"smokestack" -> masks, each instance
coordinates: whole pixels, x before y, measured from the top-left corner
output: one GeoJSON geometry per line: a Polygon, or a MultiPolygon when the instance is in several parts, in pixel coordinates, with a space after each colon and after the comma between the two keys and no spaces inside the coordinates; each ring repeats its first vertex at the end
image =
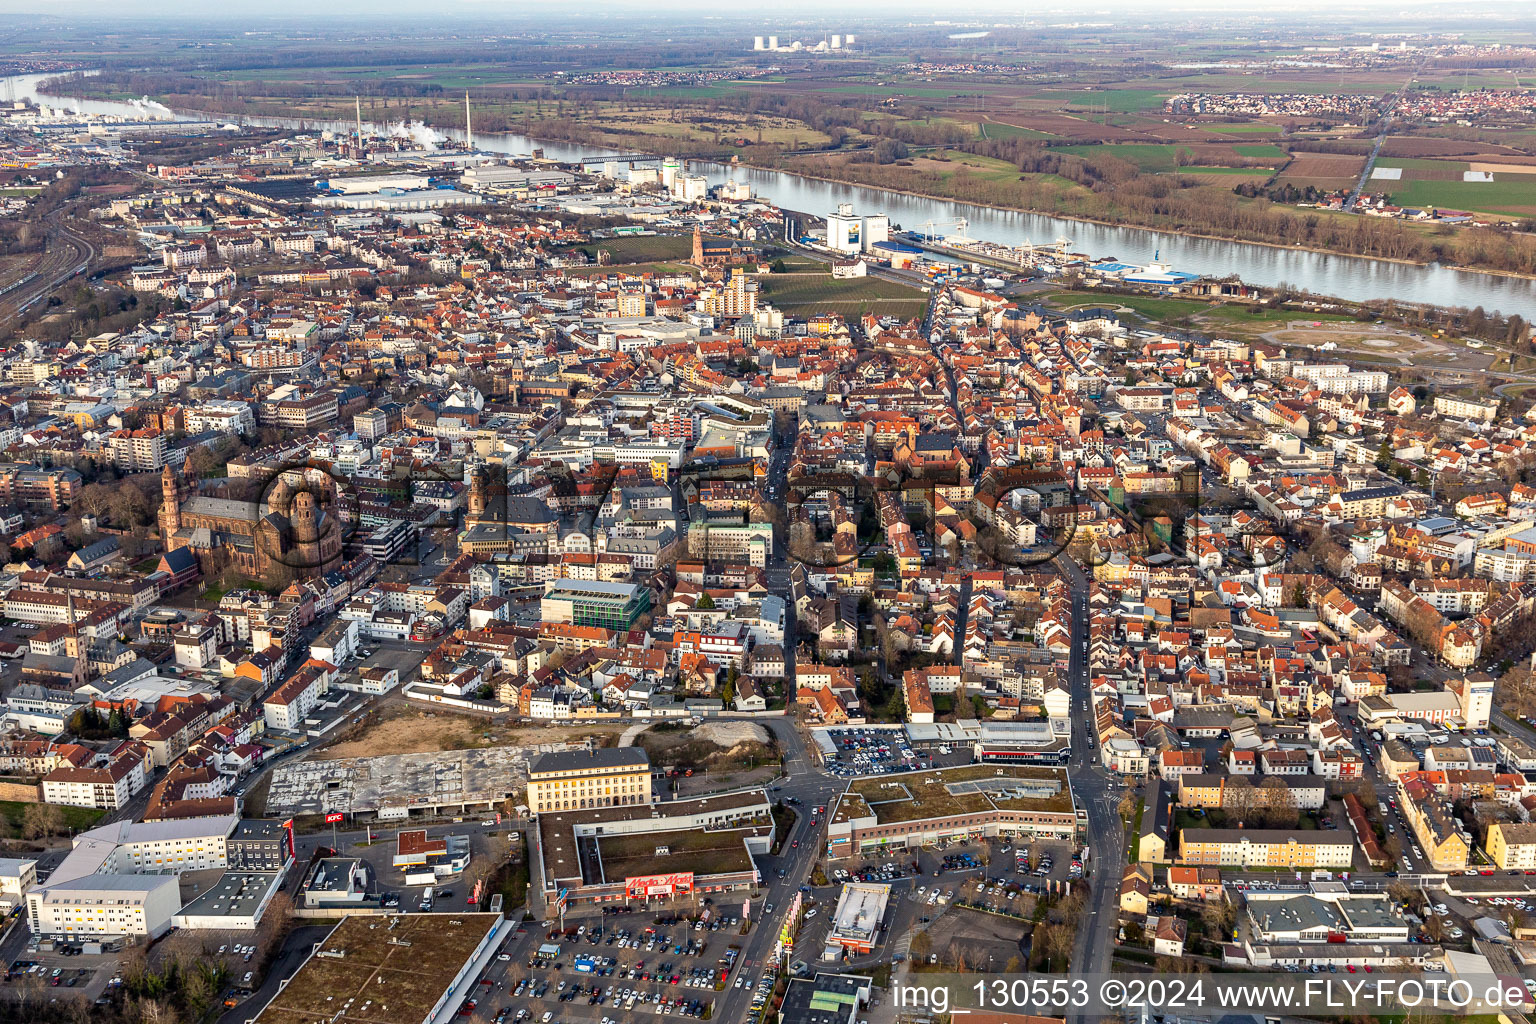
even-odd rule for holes
{"type": "Polygon", "coordinates": [[[357,147],[361,153],[363,146],[363,137],[360,107],[360,97],[355,95],[356,123],[356,137],[357,147]]]}
{"type": "Polygon", "coordinates": [[[467,148],[470,152],[474,152],[474,147],[470,115],[470,104],[469,93],[466,87],[465,95],[466,133],[466,144],[467,148]]]}

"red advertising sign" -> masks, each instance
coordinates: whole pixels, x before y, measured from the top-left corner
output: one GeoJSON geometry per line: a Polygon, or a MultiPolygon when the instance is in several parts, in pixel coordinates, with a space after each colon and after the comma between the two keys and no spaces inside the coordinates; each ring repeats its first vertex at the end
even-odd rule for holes
{"type": "Polygon", "coordinates": [[[642,899],[650,897],[667,896],[679,893],[689,893],[693,890],[694,872],[675,873],[647,876],[633,876],[625,879],[625,889],[629,896],[642,899]]]}
{"type": "Polygon", "coordinates": [[[325,819],[325,824],[331,824],[340,822],[344,819],[344,814],[340,812],[331,812],[326,814],[325,819]]]}

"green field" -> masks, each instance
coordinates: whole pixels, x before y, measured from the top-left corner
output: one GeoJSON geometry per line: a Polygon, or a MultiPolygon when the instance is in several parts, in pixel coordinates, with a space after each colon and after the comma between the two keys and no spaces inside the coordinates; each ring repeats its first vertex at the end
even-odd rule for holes
{"type": "Polygon", "coordinates": [[[1092,109],[1107,109],[1113,112],[1127,113],[1161,108],[1165,97],[1171,93],[1167,90],[1147,89],[1090,89],[1086,90],[1047,90],[1036,94],[1033,98],[1053,101],[1068,106],[1092,109]]]}
{"type": "Polygon", "coordinates": [[[1197,317],[1201,320],[1231,324],[1349,321],[1354,318],[1337,314],[1323,314],[1306,311],[1263,308],[1254,313],[1247,304],[1229,303],[1213,303],[1207,300],[1078,291],[1050,293],[1043,298],[1047,304],[1061,308],[1081,306],[1127,307],[1152,320],[1170,320],[1188,316],[1197,317]]]}
{"type": "Polygon", "coordinates": [[[1204,312],[1210,308],[1210,304],[1205,301],[1134,295],[1105,294],[1090,292],[1059,292],[1046,295],[1043,300],[1048,304],[1063,309],[1078,306],[1101,306],[1109,308],[1127,307],[1150,319],[1157,320],[1169,320],[1204,312]]]}
{"type": "Polygon", "coordinates": [[[1394,204],[1419,208],[1429,206],[1441,208],[1511,214],[1519,216],[1536,214],[1536,175],[1508,175],[1509,180],[1499,180],[1496,174],[1495,181],[1487,183],[1469,183],[1458,181],[1409,181],[1372,183],[1391,194],[1394,204]]]}
{"type": "Polygon", "coordinates": [[[1218,134],[1259,134],[1280,133],[1280,126],[1263,122],[1246,122],[1214,125],[1207,124],[1199,126],[1201,130],[1218,134]]]}
{"type": "Polygon", "coordinates": [[[605,240],[574,247],[594,254],[599,251],[607,251],[614,265],[623,264],[648,263],[688,259],[692,254],[692,235],[655,235],[651,236],[629,236],[605,240]]]}
{"type": "MultiPolygon", "coordinates": [[[[1211,173],[1264,174],[1269,172],[1258,168],[1230,168],[1198,166],[1179,166],[1176,157],[1179,150],[1188,148],[1170,143],[1116,143],[1099,145],[1087,144],[1056,147],[1057,151],[1073,153],[1084,156],[1112,156],[1128,161],[1145,173],[1172,173],[1207,174],[1211,173]]],[[[1284,157],[1283,152],[1271,144],[1237,144],[1232,147],[1234,152],[1247,157],[1267,157],[1278,153],[1277,162],[1284,157]]]]}
{"type": "Polygon", "coordinates": [[[787,313],[804,316],[825,312],[835,312],[847,317],[868,313],[909,317],[922,314],[929,296],[921,290],[883,279],[870,277],[850,280],[833,280],[829,274],[784,274],[758,277],[760,297],[787,313]]]}

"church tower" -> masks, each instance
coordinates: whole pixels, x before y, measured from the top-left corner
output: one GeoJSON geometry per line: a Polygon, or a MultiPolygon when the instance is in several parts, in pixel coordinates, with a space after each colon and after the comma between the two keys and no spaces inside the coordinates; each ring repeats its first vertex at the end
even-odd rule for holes
{"type": "Polygon", "coordinates": [[[693,250],[692,263],[698,267],[703,268],[705,264],[704,250],[700,225],[695,225],[693,233],[693,250]]]}
{"type": "Polygon", "coordinates": [[[170,550],[170,540],[181,528],[180,504],[181,496],[179,482],[171,466],[167,464],[162,470],[162,506],[159,513],[159,527],[166,550],[170,550]]]}
{"type": "Polygon", "coordinates": [[[483,468],[476,468],[472,472],[467,508],[470,518],[477,520],[483,519],[489,505],[488,482],[489,473],[483,468]]]}

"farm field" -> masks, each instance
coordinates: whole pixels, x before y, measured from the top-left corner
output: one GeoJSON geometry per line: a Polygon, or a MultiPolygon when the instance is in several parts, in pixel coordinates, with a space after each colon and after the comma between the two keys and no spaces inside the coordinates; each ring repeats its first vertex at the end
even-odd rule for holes
{"type": "Polygon", "coordinates": [[[1038,92],[1032,98],[1059,104],[1072,108],[1108,110],[1114,112],[1131,112],[1160,109],[1164,100],[1172,90],[1121,88],[1117,89],[1049,90],[1038,92]]]}
{"type": "Polygon", "coordinates": [[[1308,154],[1304,153],[1295,156],[1282,170],[1276,184],[1290,184],[1302,189],[1309,185],[1324,189],[1337,188],[1352,184],[1357,180],[1365,164],[1365,156],[1329,155],[1308,154]]]}
{"type": "Polygon", "coordinates": [[[1432,207],[1502,214],[1518,217],[1536,215],[1536,175],[1507,176],[1503,181],[1497,177],[1491,182],[1462,182],[1457,175],[1457,180],[1411,180],[1383,183],[1383,190],[1389,190],[1395,204],[1413,207],[1432,207]]]}
{"type": "Polygon", "coordinates": [[[1200,130],[1215,134],[1228,135],[1277,134],[1282,130],[1280,125],[1264,122],[1246,122],[1211,124],[1198,124],[1200,130]]]}
{"type": "Polygon", "coordinates": [[[1144,171],[1159,173],[1171,172],[1177,168],[1176,157],[1177,146],[1170,144],[1108,144],[1096,146],[1078,145],[1059,147],[1061,151],[1083,156],[1106,155],[1126,160],[1144,171]]]}

